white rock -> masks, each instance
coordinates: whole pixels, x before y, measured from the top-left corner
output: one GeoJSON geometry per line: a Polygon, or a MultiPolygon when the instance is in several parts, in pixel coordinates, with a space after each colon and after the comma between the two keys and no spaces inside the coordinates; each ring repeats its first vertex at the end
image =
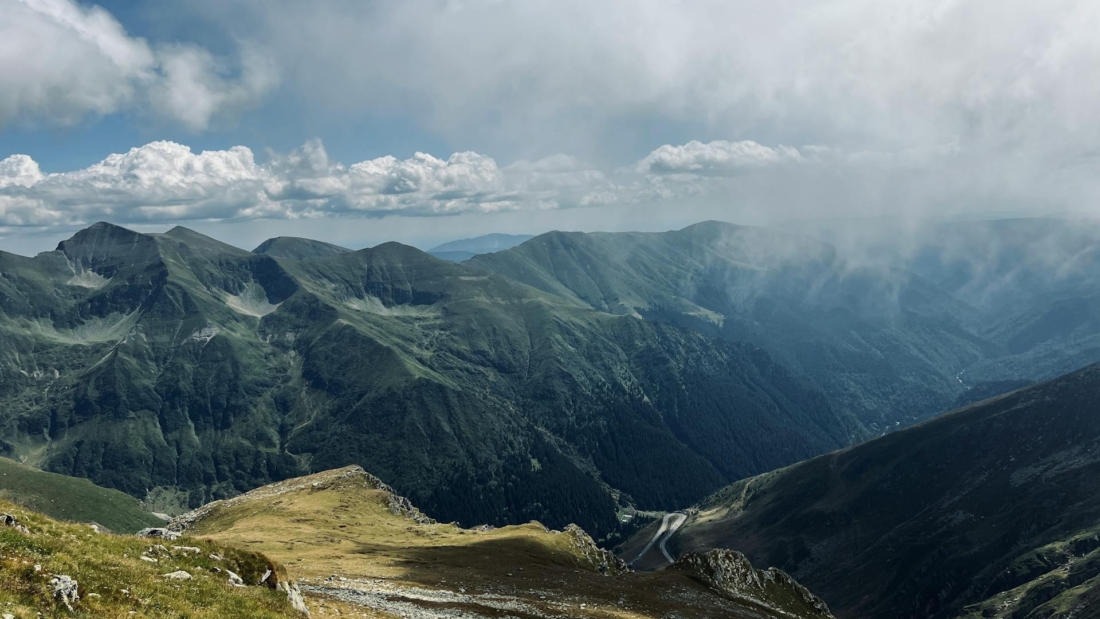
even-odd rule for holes
{"type": "Polygon", "coordinates": [[[245,586],[242,578],[231,570],[226,570],[228,577],[228,583],[233,586],[240,587],[245,586]]]}
{"type": "Polygon", "coordinates": [[[181,570],[172,573],[164,574],[163,577],[170,580],[179,580],[184,581],[193,579],[192,575],[185,571],[181,570]]]}
{"type": "Polygon", "coordinates": [[[78,582],[67,575],[57,575],[50,579],[50,585],[53,597],[62,602],[69,610],[73,610],[71,604],[79,601],[78,582]]]}

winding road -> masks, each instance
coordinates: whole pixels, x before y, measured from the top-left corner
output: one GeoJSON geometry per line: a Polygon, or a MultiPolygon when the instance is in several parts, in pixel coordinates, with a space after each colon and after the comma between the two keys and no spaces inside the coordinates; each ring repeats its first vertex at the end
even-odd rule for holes
{"type": "Polygon", "coordinates": [[[635,563],[647,554],[656,543],[659,549],[666,559],[669,564],[674,563],[674,559],[669,553],[666,546],[667,542],[671,537],[683,524],[687,518],[686,514],[679,512],[673,512],[664,515],[660,527],[645,547],[638,555],[631,564],[635,563]]]}

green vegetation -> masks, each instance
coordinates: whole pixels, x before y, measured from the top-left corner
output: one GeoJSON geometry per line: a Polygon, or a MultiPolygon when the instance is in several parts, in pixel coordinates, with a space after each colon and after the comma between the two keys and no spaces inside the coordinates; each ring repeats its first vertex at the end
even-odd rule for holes
{"type": "MultiPolygon", "coordinates": [[[[146,235],[99,223],[33,259],[0,253],[0,452],[46,470],[83,477],[176,512],[309,471],[360,463],[438,517],[470,525],[520,523],[536,519],[558,529],[575,520],[600,538],[615,532],[619,505],[664,510],[695,501],[730,481],[842,446],[860,433],[853,419],[838,413],[818,391],[757,348],[630,316],[594,311],[569,299],[396,244],[299,260],[241,251],[180,227],[162,235],[146,235]]],[[[306,255],[317,246],[285,238],[274,245],[306,255]]]]}
{"type": "Polygon", "coordinates": [[[979,313],[911,272],[856,259],[816,239],[769,230],[706,221],[681,230],[662,233],[546,233],[511,250],[475,257],[467,263],[571,300],[577,305],[618,315],[638,315],[652,321],[665,322],[727,340],[755,343],[797,372],[810,378],[829,398],[834,409],[855,416],[859,423],[849,430],[853,439],[908,424],[947,409],[964,388],[955,375],[976,362],[1003,353],[998,345],[975,334],[981,323],[979,313]]]}
{"type": "MultiPolygon", "coordinates": [[[[736,483],[707,499],[669,543],[679,551],[731,546],[745,553],[753,562],[781,567],[824,599],[840,618],[923,619],[994,617],[1002,619],[1042,619],[1096,616],[1100,605],[1100,481],[1100,420],[1094,397],[1100,387],[1100,365],[965,408],[917,426],[842,451],[736,483]]],[[[640,548],[653,528],[641,531],[625,549],[640,548]]]]}
{"type": "Polygon", "coordinates": [[[156,541],[95,532],[87,525],[65,524],[0,500],[0,511],[14,514],[30,533],[19,532],[16,527],[0,526],[0,610],[21,619],[48,617],[212,619],[298,617],[302,616],[292,608],[284,591],[276,589],[278,583],[288,583],[285,569],[260,555],[201,540],[183,539],[158,548],[156,541]],[[71,612],[53,593],[50,580],[60,574],[76,580],[80,601],[71,602],[71,612]],[[246,583],[254,586],[268,569],[273,571],[265,586],[231,587],[226,569],[235,572],[246,583]],[[182,570],[193,576],[188,580],[168,580],[163,575],[182,570]],[[172,546],[198,547],[198,551],[177,549],[172,546]]]}
{"type": "Polygon", "coordinates": [[[134,533],[143,528],[161,525],[162,521],[145,510],[137,500],[119,491],[99,487],[86,480],[37,470],[0,457],[0,500],[9,501],[59,520],[88,523],[94,523],[116,533],[134,533]]]}

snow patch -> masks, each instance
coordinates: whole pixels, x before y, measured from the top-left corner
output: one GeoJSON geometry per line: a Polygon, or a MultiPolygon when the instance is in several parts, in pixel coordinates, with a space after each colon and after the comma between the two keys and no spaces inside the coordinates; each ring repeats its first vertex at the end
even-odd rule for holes
{"type": "Polygon", "coordinates": [[[93,271],[83,270],[78,273],[75,273],[67,282],[68,285],[92,289],[99,289],[105,286],[111,280],[93,271]]]}
{"type": "Polygon", "coordinates": [[[241,314],[260,318],[275,311],[282,303],[274,304],[269,302],[266,291],[259,285],[251,283],[246,285],[240,295],[226,294],[224,300],[228,307],[241,314]]]}

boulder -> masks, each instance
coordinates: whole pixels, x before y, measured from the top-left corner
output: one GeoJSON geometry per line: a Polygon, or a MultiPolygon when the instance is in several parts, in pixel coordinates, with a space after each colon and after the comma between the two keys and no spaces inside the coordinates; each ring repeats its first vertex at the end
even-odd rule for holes
{"type": "Polygon", "coordinates": [[[15,516],[4,513],[0,513],[0,526],[10,527],[15,529],[21,533],[29,535],[30,531],[25,526],[21,524],[15,516]]]}
{"type": "Polygon", "coordinates": [[[163,539],[171,541],[178,539],[181,533],[164,528],[146,528],[136,533],[137,537],[148,538],[163,539]]]}
{"type": "Polygon", "coordinates": [[[56,575],[50,579],[49,584],[53,597],[64,604],[72,612],[72,605],[80,600],[77,581],[66,575],[56,575]]]}

